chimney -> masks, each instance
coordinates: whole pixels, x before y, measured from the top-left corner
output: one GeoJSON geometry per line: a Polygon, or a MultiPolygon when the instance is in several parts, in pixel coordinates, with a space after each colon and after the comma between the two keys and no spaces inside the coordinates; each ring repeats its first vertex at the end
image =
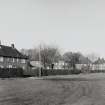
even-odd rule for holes
{"type": "Polygon", "coordinates": [[[1,39],[0,41],[0,46],[1,44],[1,39]]]}
{"type": "Polygon", "coordinates": [[[11,44],[11,47],[14,48],[15,48],[14,44],[11,44]]]}

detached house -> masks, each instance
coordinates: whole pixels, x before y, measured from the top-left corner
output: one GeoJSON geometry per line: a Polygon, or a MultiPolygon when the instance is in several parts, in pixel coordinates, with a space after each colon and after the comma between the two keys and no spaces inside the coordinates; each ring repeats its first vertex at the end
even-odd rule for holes
{"type": "Polygon", "coordinates": [[[95,61],[92,65],[92,70],[105,70],[105,61],[102,57],[102,60],[100,57],[99,59],[95,61]]]}
{"type": "Polygon", "coordinates": [[[10,45],[12,46],[8,46],[0,45],[0,68],[21,68],[25,70],[26,69],[27,69],[28,60],[27,56],[24,55],[19,52],[14,46],[14,44],[10,45]]]}

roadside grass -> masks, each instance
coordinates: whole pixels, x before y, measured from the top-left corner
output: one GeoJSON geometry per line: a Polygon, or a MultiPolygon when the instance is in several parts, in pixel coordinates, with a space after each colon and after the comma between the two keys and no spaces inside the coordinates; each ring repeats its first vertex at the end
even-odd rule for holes
{"type": "Polygon", "coordinates": [[[13,79],[3,79],[5,80],[0,79],[0,105],[86,105],[96,105],[97,99],[99,99],[101,98],[100,95],[96,81],[79,81],[75,80],[77,81],[70,80],[72,81],[66,80],[68,81],[60,80],[61,81],[53,80],[42,80],[27,78],[17,78],[13,79]],[[83,101],[84,103],[84,104],[82,103],[83,101]]]}

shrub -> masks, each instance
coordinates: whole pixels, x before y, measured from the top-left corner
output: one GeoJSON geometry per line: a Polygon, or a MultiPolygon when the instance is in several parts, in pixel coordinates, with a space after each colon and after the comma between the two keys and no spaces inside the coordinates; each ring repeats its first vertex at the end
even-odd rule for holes
{"type": "Polygon", "coordinates": [[[21,68],[0,68],[0,77],[4,78],[15,77],[22,77],[23,75],[23,69],[21,68]]]}
{"type": "Polygon", "coordinates": [[[57,75],[65,75],[76,74],[80,74],[81,72],[81,70],[42,70],[41,73],[42,76],[57,75]]]}

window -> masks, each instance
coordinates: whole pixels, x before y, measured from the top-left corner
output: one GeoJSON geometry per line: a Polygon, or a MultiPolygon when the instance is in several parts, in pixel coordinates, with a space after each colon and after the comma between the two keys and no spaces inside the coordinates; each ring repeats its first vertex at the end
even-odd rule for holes
{"type": "Polygon", "coordinates": [[[9,58],[9,62],[13,62],[13,58],[9,58]]]}
{"type": "Polygon", "coordinates": [[[17,62],[19,62],[19,59],[17,57],[17,62]]]}
{"type": "Polygon", "coordinates": [[[22,67],[24,71],[25,67],[25,66],[22,67]]]}
{"type": "Polygon", "coordinates": [[[16,66],[14,65],[12,65],[12,68],[16,68],[16,66]]]}
{"type": "Polygon", "coordinates": [[[10,68],[12,68],[12,65],[7,66],[10,68]]]}
{"type": "Polygon", "coordinates": [[[26,63],[26,60],[25,59],[21,59],[21,63],[26,63]]]}
{"type": "Polygon", "coordinates": [[[15,62],[15,58],[13,58],[13,62],[15,62]]]}
{"type": "Polygon", "coordinates": [[[0,62],[3,62],[4,59],[2,58],[4,57],[0,57],[0,62]]]}
{"type": "Polygon", "coordinates": [[[2,65],[0,65],[0,68],[4,68],[4,66],[2,65]]]}
{"type": "Polygon", "coordinates": [[[7,62],[9,62],[9,58],[7,58],[7,62]]]}

